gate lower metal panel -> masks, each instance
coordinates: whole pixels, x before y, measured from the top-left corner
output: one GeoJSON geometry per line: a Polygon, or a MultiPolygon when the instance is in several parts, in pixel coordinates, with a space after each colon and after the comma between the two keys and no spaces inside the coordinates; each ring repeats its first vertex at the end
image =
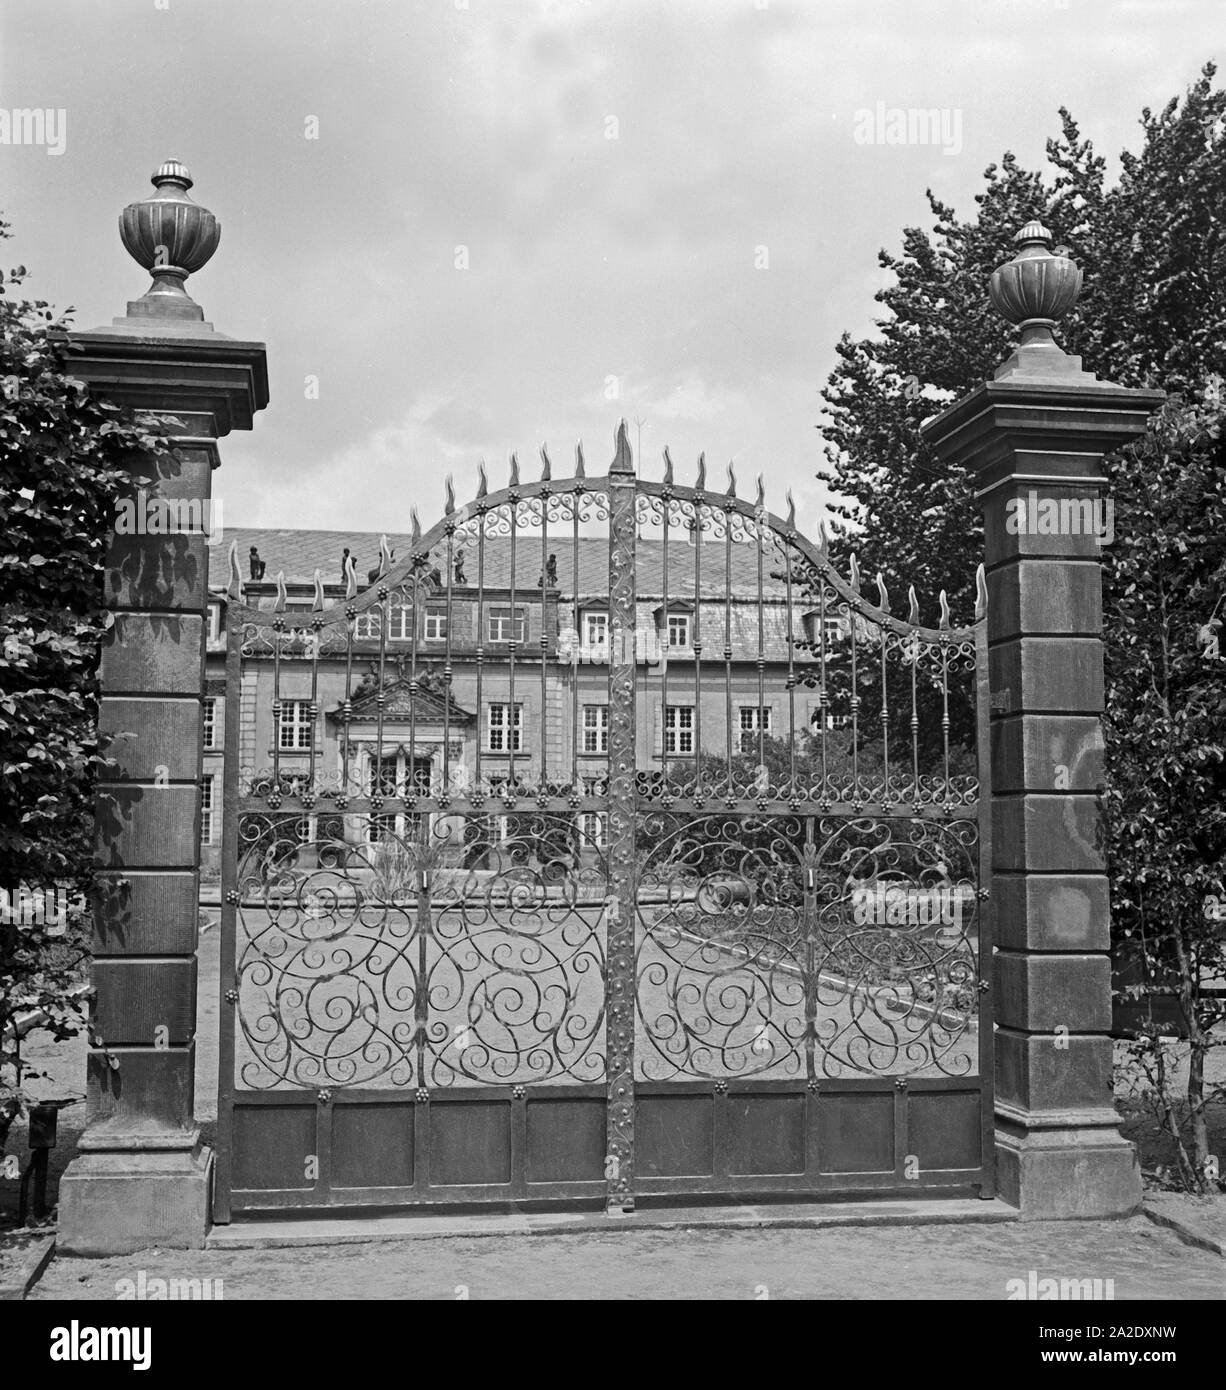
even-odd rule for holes
{"type": "MultiPolygon", "coordinates": [[[[234,1211],[323,1206],[381,1207],[525,1202],[603,1204],[605,1193],[605,1099],[603,1087],[564,1088],[531,1098],[493,1089],[420,1103],[383,1092],[347,1096],[321,1107],[310,1093],[286,1094],[235,1107],[234,1211]],[[303,1153],[319,1156],[318,1178],[303,1177],[303,1153]]],[[[723,1091],[698,1082],[636,1088],[636,1194],[644,1198],[676,1198],[699,1195],[761,1197],[983,1188],[979,1089],[937,1081],[899,1089],[888,1083],[828,1082],[818,1092],[781,1083],[733,1084],[723,1091]]]]}

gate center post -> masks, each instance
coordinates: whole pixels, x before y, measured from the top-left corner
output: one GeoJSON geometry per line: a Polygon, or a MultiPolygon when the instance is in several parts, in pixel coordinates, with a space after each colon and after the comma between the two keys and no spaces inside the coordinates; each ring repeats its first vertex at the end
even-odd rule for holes
{"type": "Polygon", "coordinates": [[[636,765],[636,481],[625,421],[620,421],[616,438],[616,455],[609,472],[609,506],[610,526],[609,579],[611,646],[608,693],[609,713],[609,876],[606,921],[606,1025],[607,1085],[606,1210],[613,1215],[634,1210],[634,1086],[636,855],[635,769],[636,765]]]}

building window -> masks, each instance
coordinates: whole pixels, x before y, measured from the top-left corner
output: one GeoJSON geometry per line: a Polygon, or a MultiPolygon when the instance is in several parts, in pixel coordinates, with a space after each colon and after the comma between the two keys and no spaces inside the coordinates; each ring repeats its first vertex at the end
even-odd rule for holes
{"type": "Polygon", "coordinates": [[[607,612],[590,612],[583,615],[583,646],[591,648],[607,648],[609,640],[609,616],[607,612]]]}
{"type": "Polygon", "coordinates": [[[221,605],[216,603],[209,603],[207,610],[207,619],[208,625],[207,640],[208,644],[213,645],[221,642],[221,605]]]}
{"type": "MultiPolygon", "coordinates": [[[[580,840],[580,849],[589,848],[603,848],[607,841],[608,819],[606,812],[582,812],[575,818],[580,840]]],[[[607,779],[601,778],[582,778],[584,796],[599,797],[607,796],[607,779]]]]}
{"type": "Polygon", "coordinates": [[[488,705],[488,734],[487,751],[497,753],[522,751],[523,746],[522,731],[522,718],[523,706],[518,701],[513,708],[513,719],[511,705],[507,703],[497,702],[488,705]]]}
{"type": "Polygon", "coordinates": [[[397,817],[393,814],[377,814],[370,817],[368,824],[369,842],[374,843],[396,840],[397,834],[397,817]]]}
{"type": "Polygon", "coordinates": [[[412,609],[406,604],[397,604],[392,607],[389,616],[389,640],[398,641],[411,641],[413,634],[413,616],[412,609]]]}
{"type": "Polygon", "coordinates": [[[217,727],[216,714],[218,702],[217,697],[206,697],[203,702],[203,716],[202,720],[203,746],[204,750],[214,750],[217,746],[217,727]]]}
{"type": "Polygon", "coordinates": [[[448,634],[448,624],[446,608],[428,608],[425,615],[424,626],[424,635],[426,641],[445,641],[448,634]]]}
{"type": "Polygon", "coordinates": [[[850,624],[847,619],[837,614],[828,614],[823,618],[819,612],[811,612],[804,615],[803,620],[808,640],[815,644],[823,643],[829,645],[841,643],[846,639],[850,624]]]}
{"type": "Polygon", "coordinates": [[[214,776],[208,776],[201,780],[201,844],[206,845],[214,844],[214,776]]]}
{"type": "Polygon", "coordinates": [[[508,605],[490,606],[488,613],[488,640],[494,642],[525,641],[527,633],[526,609],[516,606],[512,620],[512,608],[508,605]]]}
{"type": "Polygon", "coordinates": [[[850,727],[851,719],[849,714],[837,714],[827,713],[823,716],[821,709],[815,709],[811,716],[811,724],[814,730],[819,730],[823,725],[827,731],[844,729],[850,727]]]}
{"type": "Polygon", "coordinates": [[[688,647],[690,643],[690,616],[686,614],[669,614],[667,620],[667,644],[669,648],[677,648],[688,647]]]}
{"type": "Polygon", "coordinates": [[[309,750],[312,745],[313,722],[311,717],[309,700],[286,700],[282,701],[278,722],[277,743],[280,750],[309,750]]]}
{"type": "MultiPolygon", "coordinates": [[[[411,641],[413,634],[413,612],[411,606],[404,604],[395,604],[388,610],[387,633],[389,641],[411,641]]],[[[382,610],[377,606],[358,615],[354,621],[354,640],[378,640],[382,626],[382,610]]]]}
{"type": "Polygon", "coordinates": [[[399,760],[396,754],[380,756],[371,755],[369,779],[371,797],[396,798],[399,794],[399,760]]]}
{"type": "Polygon", "coordinates": [[[586,754],[604,754],[608,752],[608,722],[609,710],[607,705],[584,705],[583,710],[582,750],[586,754]]]}
{"type": "Polygon", "coordinates": [[[665,709],[664,750],[665,754],[692,754],[694,750],[694,708],[690,706],[670,706],[665,709]]]}
{"type": "Polygon", "coordinates": [[[761,707],[756,706],[741,706],[739,710],[740,743],[742,752],[756,751],[757,737],[760,732],[768,736],[772,733],[772,711],[770,707],[761,707]]]}

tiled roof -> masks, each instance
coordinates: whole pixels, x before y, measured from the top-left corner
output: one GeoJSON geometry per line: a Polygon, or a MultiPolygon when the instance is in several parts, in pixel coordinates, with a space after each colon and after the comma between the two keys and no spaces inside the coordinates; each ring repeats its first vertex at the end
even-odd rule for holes
{"type": "MultiPolygon", "coordinates": [[[[326,586],[342,583],[342,556],[346,547],[356,556],[359,586],[366,587],[368,573],[379,561],[380,532],[228,528],[220,542],[210,548],[209,585],[223,589],[228,581],[228,557],[231,541],[237,541],[239,562],[246,580],[250,547],[255,545],[266,568],[264,583],[271,583],[282,570],[289,586],[311,584],[317,567],[326,586]]],[[[579,596],[608,594],[609,540],[605,537],[580,537],[578,544],[578,590],[579,596]]],[[[663,597],[663,541],[641,538],[637,541],[637,592],[640,600],[663,597]]],[[[695,550],[681,536],[669,544],[669,596],[681,599],[694,595],[695,550]]],[[[757,594],[757,546],[741,543],[731,546],[732,593],[749,598],[757,594]]],[[[702,594],[722,597],[726,587],[726,549],[723,540],[708,540],[702,547],[702,594]]],[[[539,531],[520,535],[516,555],[516,587],[525,590],[535,588],[542,571],[539,531]]],[[[485,543],[485,586],[506,589],[511,578],[510,537],[489,537],[485,543]]],[[[549,551],[556,556],[559,589],[565,594],[573,594],[574,544],[570,535],[550,539],[549,551]]],[[[477,546],[470,541],[465,550],[465,579],[470,586],[477,583],[477,546]]],[[[763,559],[763,595],[779,597],[785,586],[770,577],[770,555],[763,559]]],[[[402,557],[410,547],[410,536],[400,532],[386,537],[395,557],[402,557]]]]}

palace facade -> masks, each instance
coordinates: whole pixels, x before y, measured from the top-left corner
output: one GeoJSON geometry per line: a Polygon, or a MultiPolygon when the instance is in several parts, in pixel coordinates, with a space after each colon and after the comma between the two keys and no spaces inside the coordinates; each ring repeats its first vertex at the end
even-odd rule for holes
{"type": "MultiPolygon", "coordinates": [[[[388,602],[386,639],[381,644],[377,612],[356,618],[353,670],[341,652],[321,656],[313,702],[309,663],[282,664],[277,707],[273,707],[274,660],[245,658],[240,699],[239,765],[257,772],[277,762],[281,777],[338,771],[342,756],[342,705],[349,690],[349,770],[366,793],[394,797],[413,787],[471,779],[496,792],[507,780],[555,781],[597,792],[608,773],[610,643],[624,639],[610,630],[607,538],[579,538],[541,556],[522,546],[513,571],[510,544],[505,537],[486,540],[477,574],[470,558],[457,554],[450,585],[435,571],[432,597],[413,606],[388,602]],[[416,690],[409,690],[415,650],[416,690]]],[[[816,614],[776,576],[760,574],[755,546],[681,538],[671,543],[666,576],[662,541],[643,537],[637,544],[637,766],[647,768],[691,760],[755,755],[761,736],[788,738],[793,730],[839,726],[846,718],[823,712],[818,689],[796,678],[814,659],[804,647],[815,639],[816,614]]],[[[363,593],[379,571],[380,535],[332,531],[243,529],[211,548],[201,833],[206,875],[219,871],[225,728],[225,671],[228,551],[234,540],[245,571],[244,602],[273,613],[283,584],[285,612],[308,612],[316,603],[315,571],[319,572],[327,606],[345,603],[344,563],[353,555],[363,593]]],[[[369,834],[403,834],[404,812],[372,820],[369,834]]],[[[603,843],[603,816],[585,811],[581,830],[588,843],[603,843]]],[[[408,536],[387,537],[393,556],[408,551],[408,536]]],[[[827,618],[827,641],[840,637],[840,619],[827,618]]]]}

